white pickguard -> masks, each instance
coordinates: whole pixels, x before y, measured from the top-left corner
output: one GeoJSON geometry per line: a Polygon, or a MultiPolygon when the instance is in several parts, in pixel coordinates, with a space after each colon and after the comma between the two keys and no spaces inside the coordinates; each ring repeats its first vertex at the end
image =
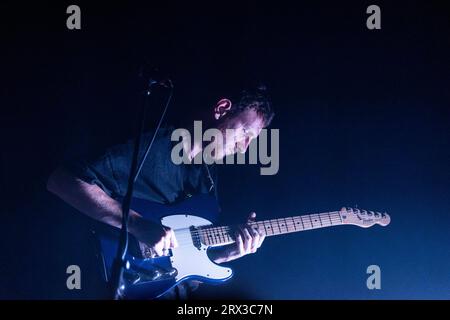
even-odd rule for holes
{"type": "Polygon", "coordinates": [[[208,247],[202,244],[200,248],[195,247],[189,232],[189,227],[193,226],[196,227],[200,226],[211,225],[211,222],[200,217],[182,214],[184,215],[173,215],[165,217],[161,220],[162,224],[173,229],[177,239],[183,239],[183,243],[179,247],[172,249],[171,263],[173,268],[177,269],[178,273],[175,279],[178,281],[190,276],[200,276],[211,279],[218,280],[226,280],[232,276],[232,270],[229,268],[219,266],[210,260],[207,254],[208,247]]]}

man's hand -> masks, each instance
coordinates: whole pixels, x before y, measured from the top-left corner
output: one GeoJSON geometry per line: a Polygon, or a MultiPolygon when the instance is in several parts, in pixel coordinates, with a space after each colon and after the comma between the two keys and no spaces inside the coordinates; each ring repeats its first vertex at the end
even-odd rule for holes
{"type": "Polygon", "coordinates": [[[175,235],[172,229],[152,222],[147,221],[141,218],[133,219],[130,225],[130,232],[138,239],[143,256],[147,258],[167,255],[169,249],[177,247],[178,245],[175,235]]]}
{"type": "MultiPolygon", "coordinates": [[[[120,228],[122,224],[122,207],[120,203],[108,195],[98,186],[94,184],[90,184],[78,178],[63,168],[61,167],[55,170],[50,177],[47,183],[47,189],[86,215],[99,221],[115,227],[120,228]]],[[[158,224],[147,221],[137,212],[130,210],[129,223],[129,232],[134,235],[141,244],[141,248],[148,252],[148,256],[161,256],[168,253],[168,249],[178,246],[173,231],[158,224]]]]}
{"type": "Polygon", "coordinates": [[[231,261],[242,257],[246,255],[251,253],[255,253],[262,244],[265,238],[265,234],[263,230],[255,226],[250,226],[249,223],[254,222],[256,218],[256,213],[252,212],[248,217],[247,224],[240,226],[235,235],[236,242],[232,244],[217,248],[213,248],[211,254],[211,258],[217,263],[221,263],[231,261]]]}
{"type": "MultiPolygon", "coordinates": [[[[78,178],[65,169],[61,167],[55,170],[50,177],[47,183],[47,189],[74,207],[88,216],[99,221],[115,227],[120,228],[122,224],[122,207],[120,203],[108,195],[98,186],[94,184],[90,184],[78,178]]],[[[158,224],[147,221],[137,212],[130,210],[129,223],[129,227],[130,233],[134,235],[140,243],[141,247],[146,256],[160,256],[168,254],[168,249],[173,248],[177,246],[177,242],[173,231],[169,228],[164,227],[158,224]]]]}
{"type": "Polygon", "coordinates": [[[236,236],[237,258],[251,253],[255,253],[262,244],[265,238],[265,234],[259,228],[251,227],[248,223],[254,222],[256,219],[256,213],[252,212],[248,218],[247,224],[240,226],[238,230],[235,235],[236,236]]]}

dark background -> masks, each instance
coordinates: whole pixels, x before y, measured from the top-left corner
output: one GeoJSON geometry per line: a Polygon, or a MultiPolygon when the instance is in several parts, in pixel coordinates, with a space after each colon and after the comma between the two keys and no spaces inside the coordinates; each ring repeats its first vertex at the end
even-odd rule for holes
{"type": "MultiPolygon", "coordinates": [[[[202,287],[195,296],[199,298],[315,299],[450,299],[449,198],[449,102],[450,10],[439,2],[376,2],[382,11],[382,30],[369,31],[366,27],[366,9],[372,2],[347,3],[341,2],[297,1],[296,6],[274,3],[251,2],[210,4],[105,3],[99,4],[76,2],[81,8],[82,30],[72,31],[66,29],[66,9],[72,2],[41,2],[33,4],[1,4],[1,79],[0,178],[1,210],[0,299],[96,298],[99,285],[85,218],[45,191],[47,176],[64,158],[87,153],[124,140],[132,135],[138,108],[139,82],[136,77],[138,67],[145,61],[161,68],[176,84],[170,119],[176,119],[198,107],[211,106],[218,99],[256,81],[262,81],[268,86],[277,114],[271,127],[280,129],[280,170],[276,176],[260,176],[257,165],[222,166],[220,184],[224,221],[240,222],[254,209],[260,219],[334,210],[344,205],[389,212],[393,220],[389,227],[325,229],[267,239],[259,253],[231,263],[237,274],[230,283],[220,287],[202,287]],[[82,268],[82,291],[66,290],[66,266],[77,263],[82,268]],[[380,265],[382,290],[368,290],[366,268],[372,264],[380,265]]],[[[158,117],[161,107],[154,105],[151,112],[152,122],[158,117]]]]}

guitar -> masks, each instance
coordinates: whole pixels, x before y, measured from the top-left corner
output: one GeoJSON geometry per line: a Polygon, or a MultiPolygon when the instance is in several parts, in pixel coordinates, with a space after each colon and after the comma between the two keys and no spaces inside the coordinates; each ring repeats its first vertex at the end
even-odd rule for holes
{"type": "MultiPolygon", "coordinates": [[[[127,259],[129,263],[125,273],[126,284],[123,295],[126,299],[151,299],[160,297],[175,286],[186,280],[196,280],[208,283],[220,283],[232,278],[232,269],[216,264],[209,259],[207,253],[209,248],[234,243],[234,226],[214,226],[211,221],[217,220],[218,214],[218,206],[215,198],[208,195],[199,195],[187,199],[178,204],[167,206],[139,199],[133,199],[131,207],[146,219],[159,222],[163,225],[172,228],[178,242],[178,247],[169,250],[169,254],[165,256],[152,258],[143,258],[137,240],[130,235],[130,244],[127,259]]],[[[251,222],[250,226],[259,226],[267,236],[271,236],[341,225],[354,225],[365,228],[378,224],[384,227],[390,223],[389,214],[349,208],[344,210],[251,222]]],[[[105,230],[96,232],[100,247],[105,281],[109,281],[111,276],[113,261],[116,256],[119,236],[118,230],[109,227],[105,230]]]]}

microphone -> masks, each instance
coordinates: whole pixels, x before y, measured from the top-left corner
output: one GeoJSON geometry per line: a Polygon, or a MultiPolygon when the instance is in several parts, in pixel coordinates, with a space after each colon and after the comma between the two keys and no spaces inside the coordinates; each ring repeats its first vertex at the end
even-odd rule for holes
{"type": "Polygon", "coordinates": [[[159,85],[166,88],[170,89],[173,88],[173,84],[171,80],[168,78],[164,78],[166,79],[160,80],[151,79],[149,83],[149,86],[155,85],[159,85]]]}
{"type": "Polygon", "coordinates": [[[162,74],[158,68],[152,67],[147,64],[145,64],[140,67],[139,74],[138,73],[140,79],[144,80],[144,84],[148,91],[149,90],[154,86],[158,86],[157,85],[161,86],[165,88],[171,89],[173,88],[173,84],[171,80],[165,75],[162,74]]]}

